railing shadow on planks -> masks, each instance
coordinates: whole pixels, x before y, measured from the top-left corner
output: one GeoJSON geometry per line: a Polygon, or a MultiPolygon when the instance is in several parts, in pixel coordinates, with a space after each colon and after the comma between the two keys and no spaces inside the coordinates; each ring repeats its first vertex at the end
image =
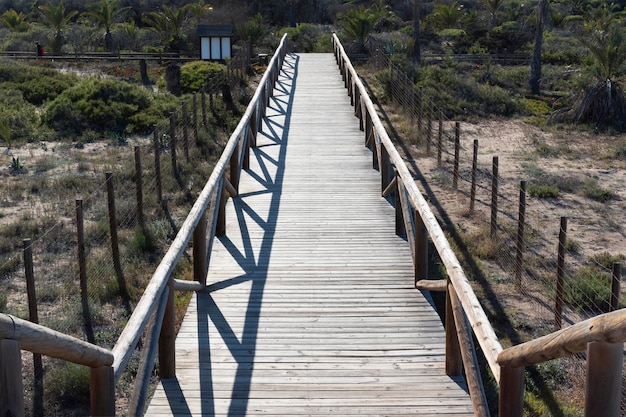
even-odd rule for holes
{"type": "Polygon", "coordinates": [[[504,417],[522,417],[524,400],[524,367],[587,351],[587,371],[585,403],[585,416],[620,416],[623,358],[623,344],[626,339],[626,309],[600,315],[547,335],[504,350],[494,331],[441,227],[418,188],[415,181],[385,130],[365,87],[351,63],[338,37],[333,35],[334,54],[361,128],[364,132],[366,146],[373,151],[373,167],[381,174],[381,195],[387,197],[394,195],[396,214],[396,231],[407,235],[414,261],[416,289],[446,292],[445,328],[446,332],[446,372],[453,377],[465,373],[476,416],[489,416],[489,409],[484,392],[473,337],[477,340],[499,389],[498,415],[504,417]],[[428,280],[427,266],[429,237],[448,275],[446,280],[428,280]]]}
{"type": "Polygon", "coordinates": [[[6,314],[0,314],[0,415],[17,417],[24,416],[24,401],[21,368],[21,349],[90,367],[90,411],[92,416],[115,416],[115,385],[122,375],[144,332],[146,336],[128,415],[143,415],[151,373],[156,357],[158,347],[160,378],[175,377],[175,342],[174,291],[200,291],[206,287],[206,280],[213,238],[225,234],[225,208],[228,195],[236,197],[241,170],[248,168],[250,148],[255,146],[257,133],[261,130],[264,117],[287,52],[287,39],[284,35],[242,118],[230,138],[212,173],[167,252],[155,271],[141,298],[112,350],[108,350],[81,340],[6,314]],[[194,281],[180,281],[173,278],[174,269],[192,241],[194,281]]]}
{"type": "MultiPolygon", "coordinates": [[[[522,417],[524,388],[523,367],[587,350],[587,386],[585,416],[619,416],[622,377],[623,343],[626,339],[626,309],[604,314],[526,343],[503,350],[490,324],[440,226],[386,132],[364,87],[337,37],[333,36],[334,52],[368,147],[373,151],[373,166],[381,172],[381,192],[383,196],[395,195],[396,231],[407,234],[413,256],[417,288],[446,292],[446,369],[449,375],[460,375],[465,372],[476,415],[489,415],[472,340],[474,335],[500,388],[499,416],[522,417]],[[428,281],[426,263],[429,238],[436,249],[448,276],[446,281],[428,281]]],[[[169,249],[153,275],[143,295],[113,349],[107,350],[72,337],[6,314],[0,314],[0,415],[24,416],[24,406],[21,367],[21,349],[91,367],[90,385],[91,416],[115,415],[115,387],[142,335],[147,334],[129,411],[129,415],[142,415],[147,395],[148,382],[158,349],[160,377],[167,378],[175,377],[175,341],[173,291],[199,291],[204,289],[213,238],[225,234],[225,205],[228,195],[236,197],[240,171],[248,168],[249,150],[253,146],[286,53],[286,35],[281,41],[244,115],[229,140],[214,170],[169,249]],[[179,281],[173,278],[173,272],[191,240],[195,281],[179,281]]]]}

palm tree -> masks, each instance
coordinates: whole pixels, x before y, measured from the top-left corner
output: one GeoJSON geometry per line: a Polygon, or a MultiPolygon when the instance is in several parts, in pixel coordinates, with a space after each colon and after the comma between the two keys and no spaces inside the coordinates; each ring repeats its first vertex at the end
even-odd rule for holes
{"type": "Polygon", "coordinates": [[[9,9],[3,13],[0,17],[0,23],[10,30],[14,32],[25,32],[28,28],[28,24],[26,21],[26,15],[21,12],[17,12],[13,9],[9,9]]]}
{"type": "Polygon", "coordinates": [[[437,5],[431,16],[438,29],[449,29],[458,28],[465,14],[462,6],[459,6],[456,1],[448,5],[444,4],[437,5]]]}
{"type": "Polygon", "coordinates": [[[235,31],[238,38],[244,41],[248,40],[250,43],[250,48],[252,48],[269,33],[269,27],[264,23],[263,16],[259,13],[246,22],[242,24],[235,27],[235,31]]]}
{"type": "Polygon", "coordinates": [[[194,2],[188,3],[184,6],[192,17],[197,22],[201,21],[205,16],[213,11],[213,6],[207,3],[203,0],[197,0],[194,2]]]}
{"type": "Polygon", "coordinates": [[[530,89],[533,94],[540,95],[540,84],[542,61],[541,57],[543,41],[543,32],[548,11],[549,5],[548,0],[540,0],[537,9],[537,16],[535,32],[534,48],[531,62],[531,66],[529,82],[530,89]]]}
{"type": "Polygon", "coordinates": [[[61,52],[61,49],[64,43],[64,37],[63,33],[65,29],[70,23],[71,21],[78,13],[77,11],[66,12],[64,2],[60,2],[56,5],[50,2],[45,5],[39,6],[38,10],[43,19],[44,25],[51,27],[54,32],[52,44],[52,52],[57,54],[61,52]]]}
{"type": "Polygon", "coordinates": [[[378,22],[389,13],[387,7],[380,3],[367,9],[363,6],[349,10],[339,16],[342,27],[347,36],[356,41],[357,49],[361,51],[365,50],[365,41],[378,22]]]}
{"type": "Polygon", "coordinates": [[[118,4],[118,0],[100,0],[100,3],[92,3],[89,7],[91,10],[83,14],[96,22],[98,27],[105,29],[104,37],[105,45],[105,49],[110,52],[114,47],[114,40],[111,31],[113,24],[125,13],[131,8],[129,7],[119,8],[118,4]]]}
{"type": "Polygon", "coordinates": [[[500,7],[504,2],[504,0],[483,0],[483,1],[488,8],[490,12],[491,16],[491,27],[492,29],[497,26],[497,12],[500,7]]]}
{"type": "Polygon", "coordinates": [[[169,7],[163,4],[161,12],[150,12],[147,17],[144,18],[144,21],[151,29],[160,34],[162,42],[168,50],[175,52],[180,52],[182,40],[181,34],[183,25],[187,16],[187,11],[185,7],[177,8],[179,9],[169,7]]]}

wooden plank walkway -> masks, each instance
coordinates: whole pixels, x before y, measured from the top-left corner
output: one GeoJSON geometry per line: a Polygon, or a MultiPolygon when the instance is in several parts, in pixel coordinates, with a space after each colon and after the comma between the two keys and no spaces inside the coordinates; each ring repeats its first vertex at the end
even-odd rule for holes
{"type": "Polygon", "coordinates": [[[193,298],[177,338],[177,378],[160,382],[146,416],[473,416],[470,400],[461,380],[450,379],[444,372],[444,333],[439,319],[428,300],[413,288],[413,267],[407,242],[395,235],[394,210],[380,195],[380,178],[371,167],[371,152],[364,147],[363,139],[332,54],[288,55],[247,173],[242,174],[239,197],[229,201],[227,209],[227,235],[214,243],[208,279],[209,289],[193,298]]]}

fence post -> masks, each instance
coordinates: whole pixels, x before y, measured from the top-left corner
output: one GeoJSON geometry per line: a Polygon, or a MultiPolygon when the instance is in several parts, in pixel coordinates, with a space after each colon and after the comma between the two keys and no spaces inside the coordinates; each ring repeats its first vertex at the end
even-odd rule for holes
{"type": "Polygon", "coordinates": [[[115,416],[115,384],[114,371],[112,366],[104,366],[96,368],[90,368],[90,401],[91,415],[95,417],[98,416],[115,416]]]}
{"type": "Polygon", "coordinates": [[[587,344],[587,369],[585,403],[585,417],[603,416],[604,417],[620,417],[621,413],[620,407],[621,403],[623,358],[623,343],[614,343],[592,342],[587,344]]]}
{"type": "Polygon", "coordinates": [[[418,112],[417,119],[417,125],[418,135],[417,144],[418,142],[418,145],[422,138],[423,114],[423,89],[421,86],[418,90],[418,99],[417,108],[418,112]]]}
{"type": "Polygon", "coordinates": [[[567,217],[561,217],[560,222],[557,267],[557,276],[555,300],[555,325],[557,329],[560,329],[562,325],[562,311],[564,287],[565,263],[566,244],[567,234],[567,217]]]}
{"type": "Polygon", "coordinates": [[[188,119],[187,102],[183,101],[181,105],[182,119],[183,141],[183,146],[185,159],[188,163],[189,160],[189,143],[188,126],[189,122],[188,119]]]}
{"type": "Polygon", "coordinates": [[[159,205],[163,205],[163,200],[162,185],[161,176],[160,153],[159,129],[155,124],[155,128],[153,132],[153,137],[154,155],[156,183],[156,188],[159,205]]]}
{"type": "Polygon", "coordinates": [[[438,135],[437,164],[438,168],[441,168],[442,164],[443,141],[443,110],[440,110],[439,122],[438,131],[438,135]]]}
{"type": "Polygon", "coordinates": [[[82,310],[84,324],[87,340],[91,343],[95,343],[95,339],[92,326],[88,296],[85,247],[84,230],[83,199],[76,199],[76,214],[77,232],[78,254],[79,274],[82,310]]]}
{"type": "Polygon", "coordinates": [[[194,145],[197,146],[198,142],[198,119],[197,114],[198,110],[197,101],[197,94],[198,93],[194,92],[192,98],[192,108],[193,114],[192,119],[194,134],[194,145]]]}
{"type": "Polygon", "coordinates": [[[175,377],[176,373],[176,363],[175,344],[176,332],[175,328],[176,322],[175,318],[174,291],[170,281],[169,285],[169,290],[166,302],[166,307],[159,337],[159,347],[158,351],[159,363],[159,374],[161,379],[166,379],[175,377]]]}
{"type": "Polygon", "coordinates": [[[455,150],[454,157],[453,180],[453,189],[457,191],[458,185],[459,172],[460,152],[460,122],[456,121],[455,124],[455,150]]]}
{"type": "Polygon", "coordinates": [[[472,169],[471,180],[470,203],[470,213],[474,213],[473,212],[475,208],[477,174],[477,168],[478,146],[478,141],[476,138],[473,143],[473,150],[472,169]]]}
{"type": "Polygon", "coordinates": [[[176,175],[177,169],[177,164],[176,147],[177,143],[176,136],[176,119],[175,112],[172,112],[170,116],[170,145],[172,168],[174,175],[176,175]]]}
{"type": "Polygon", "coordinates": [[[429,101],[429,111],[427,123],[427,153],[426,151],[428,158],[431,154],[432,132],[433,111],[434,101],[433,103],[433,98],[434,97],[430,96],[429,101]]]}
{"type": "Polygon", "coordinates": [[[415,242],[415,258],[414,262],[415,276],[415,282],[424,279],[428,279],[428,233],[420,214],[418,210],[414,208],[414,222],[415,232],[414,236],[415,242]]]}
{"type": "Polygon", "coordinates": [[[25,413],[24,392],[22,374],[22,366],[20,345],[18,341],[10,339],[0,339],[0,415],[4,416],[19,417],[24,417],[25,413]]]}
{"type": "Polygon", "coordinates": [[[609,303],[609,311],[614,311],[620,308],[619,305],[620,298],[621,280],[621,273],[622,265],[618,262],[614,262],[612,268],[612,276],[611,295],[609,303]]]}
{"type": "MultiPolygon", "coordinates": [[[[29,320],[34,323],[39,324],[34,272],[32,241],[31,239],[23,239],[23,249],[24,267],[26,280],[29,314],[29,320]]],[[[43,397],[44,393],[43,386],[43,367],[41,354],[37,353],[33,353],[33,372],[34,376],[33,403],[33,415],[37,417],[43,416],[44,412],[43,397]]]]}
{"type": "Polygon", "coordinates": [[[518,229],[516,249],[516,255],[515,272],[514,285],[516,290],[522,290],[522,285],[523,259],[523,255],[525,248],[525,240],[524,236],[525,230],[525,221],[526,199],[526,181],[521,181],[520,184],[519,207],[518,224],[518,229]]]}
{"type": "Polygon", "coordinates": [[[498,200],[498,166],[499,162],[498,160],[498,156],[494,156],[492,163],[492,182],[491,199],[490,234],[491,238],[495,238],[497,229],[497,222],[498,200]]]}
{"type": "Polygon", "coordinates": [[[193,233],[193,242],[192,246],[193,252],[194,280],[200,282],[204,288],[206,284],[207,266],[207,220],[206,211],[205,209],[193,233]]]}
{"type": "Polygon", "coordinates": [[[499,416],[516,417],[523,417],[524,391],[524,368],[501,367],[500,382],[499,407],[499,416]]]}
{"type": "Polygon", "coordinates": [[[139,146],[135,146],[134,150],[135,168],[136,173],[135,177],[136,187],[137,211],[137,216],[139,225],[144,232],[145,230],[144,207],[143,204],[143,181],[142,176],[141,153],[141,149],[139,146]]]}
{"type": "Polygon", "coordinates": [[[122,269],[119,247],[119,240],[117,230],[116,208],[114,188],[113,174],[110,172],[105,173],[107,193],[109,225],[112,251],[112,256],[116,275],[118,282],[119,290],[123,300],[127,303],[127,308],[130,309],[129,302],[130,298],[127,291],[122,269]]]}
{"type": "Polygon", "coordinates": [[[207,129],[208,127],[207,119],[206,98],[206,84],[205,86],[201,92],[201,104],[202,120],[202,124],[203,128],[207,129]]]}

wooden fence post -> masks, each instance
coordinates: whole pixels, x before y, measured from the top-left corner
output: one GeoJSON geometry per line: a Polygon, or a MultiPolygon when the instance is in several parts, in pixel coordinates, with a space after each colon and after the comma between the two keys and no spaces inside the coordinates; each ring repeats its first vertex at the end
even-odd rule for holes
{"type": "MultiPolygon", "coordinates": [[[[34,271],[33,255],[32,246],[32,239],[23,239],[23,250],[24,266],[26,281],[28,302],[29,314],[29,320],[34,323],[39,324],[34,271]]],[[[44,395],[43,384],[43,367],[41,354],[37,353],[33,353],[33,374],[34,378],[33,391],[33,416],[38,417],[43,416],[44,412],[43,395],[44,395]]]]}
{"type": "Polygon", "coordinates": [[[463,373],[463,366],[461,350],[457,334],[457,330],[454,317],[451,298],[456,296],[455,291],[448,278],[448,283],[446,292],[445,315],[445,345],[446,353],[445,358],[446,374],[450,376],[461,376],[463,373]]]}
{"type": "Polygon", "coordinates": [[[587,369],[585,403],[585,417],[593,417],[597,416],[610,417],[621,417],[622,372],[623,368],[623,343],[614,343],[592,342],[587,344],[587,369]]]}
{"type": "Polygon", "coordinates": [[[80,283],[81,301],[84,326],[87,339],[90,343],[95,343],[95,339],[91,319],[88,295],[86,264],[84,229],[83,199],[76,199],[76,216],[77,230],[78,252],[79,276],[80,283]]]}
{"type": "Polygon", "coordinates": [[[443,110],[440,110],[439,122],[438,131],[437,160],[437,164],[438,168],[441,168],[442,164],[443,141],[443,110]]]}
{"type": "Polygon", "coordinates": [[[494,156],[492,164],[492,181],[491,198],[490,235],[492,239],[495,238],[497,229],[498,196],[498,156],[494,156]]]}
{"type": "Polygon", "coordinates": [[[525,231],[525,221],[526,199],[526,181],[521,181],[520,184],[519,205],[518,224],[518,228],[516,250],[516,257],[515,270],[514,285],[516,290],[522,290],[522,285],[523,259],[523,255],[525,248],[525,239],[524,235],[525,231]]]}
{"type": "Polygon", "coordinates": [[[193,250],[194,280],[200,282],[204,288],[206,286],[207,264],[207,222],[206,209],[202,214],[193,234],[193,242],[192,246],[193,250]]]}
{"type": "Polygon", "coordinates": [[[619,305],[621,289],[621,273],[622,265],[618,262],[614,262],[612,268],[612,276],[611,295],[609,303],[609,311],[614,311],[620,308],[619,305]]]}
{"type": "Polygon", "coordinates": [[[9,339],[0,339],[0,416],[24,417],[25,413],[24,392],[22,374],[22,366],[20,345],[18,341],[9,339]]]}
{"type": "Polygon", "coordinates": [[[428,233],[424,223],[419,212],[415,208],[414,212],[415,242],[415,258],[414,262],[415,276],[415,282],[424,279],[428,279],[428,233]]]}
{"type": "Polygon", "coordinates": [[[177,172],[177,161],[176,148],[177,144],[176,135],[176,119],[175,112],[172,112],[170,116],[170,147],[171,155],[172,169],[175,176],[177,172]]]}
{"type": "Polygon", "coordinates": [[[119,240],[117,230],[118,226],[116,216],[116,208],[114,188],[113,175],[110,171],[105,174],[107,192],[108,206],[109,228],[111,241],[112,255],[114,267],[118,283],[120,294],[127,305],[127,309],[130,309],[130,297],[127,291],[126,285],[121,264],[121,258],[119,248],[119,240]]]}
{"type": "Polygon", "coordinates": [[[500,379],[499,410],[498,416],[515,417],[523,417],[524,391],[524,368],[501,367],[500,379]]]}
{"type": "Polygon", "coordinates": [[[176,357],[175,348],[176,328],[174,297],[174,290],[172,287],[170,277],[169,291],[166,303],[167,303],[159,337],[159,350],[158,354],[159,360],[159,374],[162,379],[168,379],[176,376],[176,357]]]}
{"type": "Polygon", "coordinates": [[[194,92],[192,98],[192,113],[193,111],[192,119],[194,135],[194,145],[197,146],[198,142],[198,118],[197,111],[198,113],[197,98],[197,94],[198,93],[194,92]]]}
{"type": "Polygon", "coordinates": [[[203,128],[207,129],[208,127],[207,118],[206,97],[206,84],[205,86],[201,92],[201,104],[202,120],[202,124],[203,128]]]}
{"type": "Polygon", "coordinates": [[[475,206],[477,179],[477,168],[478,146],[478,141],[476,138],[473,143],[473,149],[472,170],[471,179],[470,202],[470,213],[473,213],[475,206]]]}
{"type": "Polygon", "coordinates": [[[143,180],[141,158],[141,149],[139,146],[135,146],[134,151],[135,169],[136,195],[137,211],[137,215],[138,223],[142,230],[145,231],[144,204],[143,206],[143,180]]]}
{"type": "Polygon", "coordinates": [[[417,128],[418,132],[417,143],[418,143],[418,145],[422,138],[423,116],[423,89],[421,86],[418,90],[418,97],[417,108],[418,112],[417,119],[417,128]]]}
{"type": "Polygon", "coordinates": [[[426,149],[426,153],[429,158],[431,154],[432,132],[433,110],[434,105],[433,98],[434,97],[430,96],[429,101],[429,112],[427,122],[426,149]]]}
{"type": "Polygon", "coordinates": [[[560,225],[558,249],[557,270],[557,276],[555,300],[555,325],[557,329],[560,329],[562,325],[562,312],[564,288],[565,264],[566,243],[567,237],[567,217],[561,217],[560,221],[560,225]]]}
{"type": "Polygon", "coordinates": [[[157,196],[159,205],[163,206],[162,180],[161,179],[160,150],[159,129],[155,124],[155,128],[153,132],[154,159],[155,166],[156,186],[157,196]]]}
{"type": "Polygon", "coordinates": [[[188,163],[189,160],[189,143],[188,126],[189,124],[187,106],[187,102],[183,101],[181,105],[182,119],[183,141],[183,146],[185,159],[188,163]]]}
{"type": "Polygon", "coordinates": [[[460,122],[456,121],[455,124],[455,151],[454,156],[453,179],[453,189],[456,190],[458,189],[459,170],[460,156],[460,122]]]}
{"type": "Polygon", "coordinates": [[[90,368],[90,400],[91,416],[115,416],[115,384],[114,371],[112,366],[103,366],[96,368],[90,368]]]}

